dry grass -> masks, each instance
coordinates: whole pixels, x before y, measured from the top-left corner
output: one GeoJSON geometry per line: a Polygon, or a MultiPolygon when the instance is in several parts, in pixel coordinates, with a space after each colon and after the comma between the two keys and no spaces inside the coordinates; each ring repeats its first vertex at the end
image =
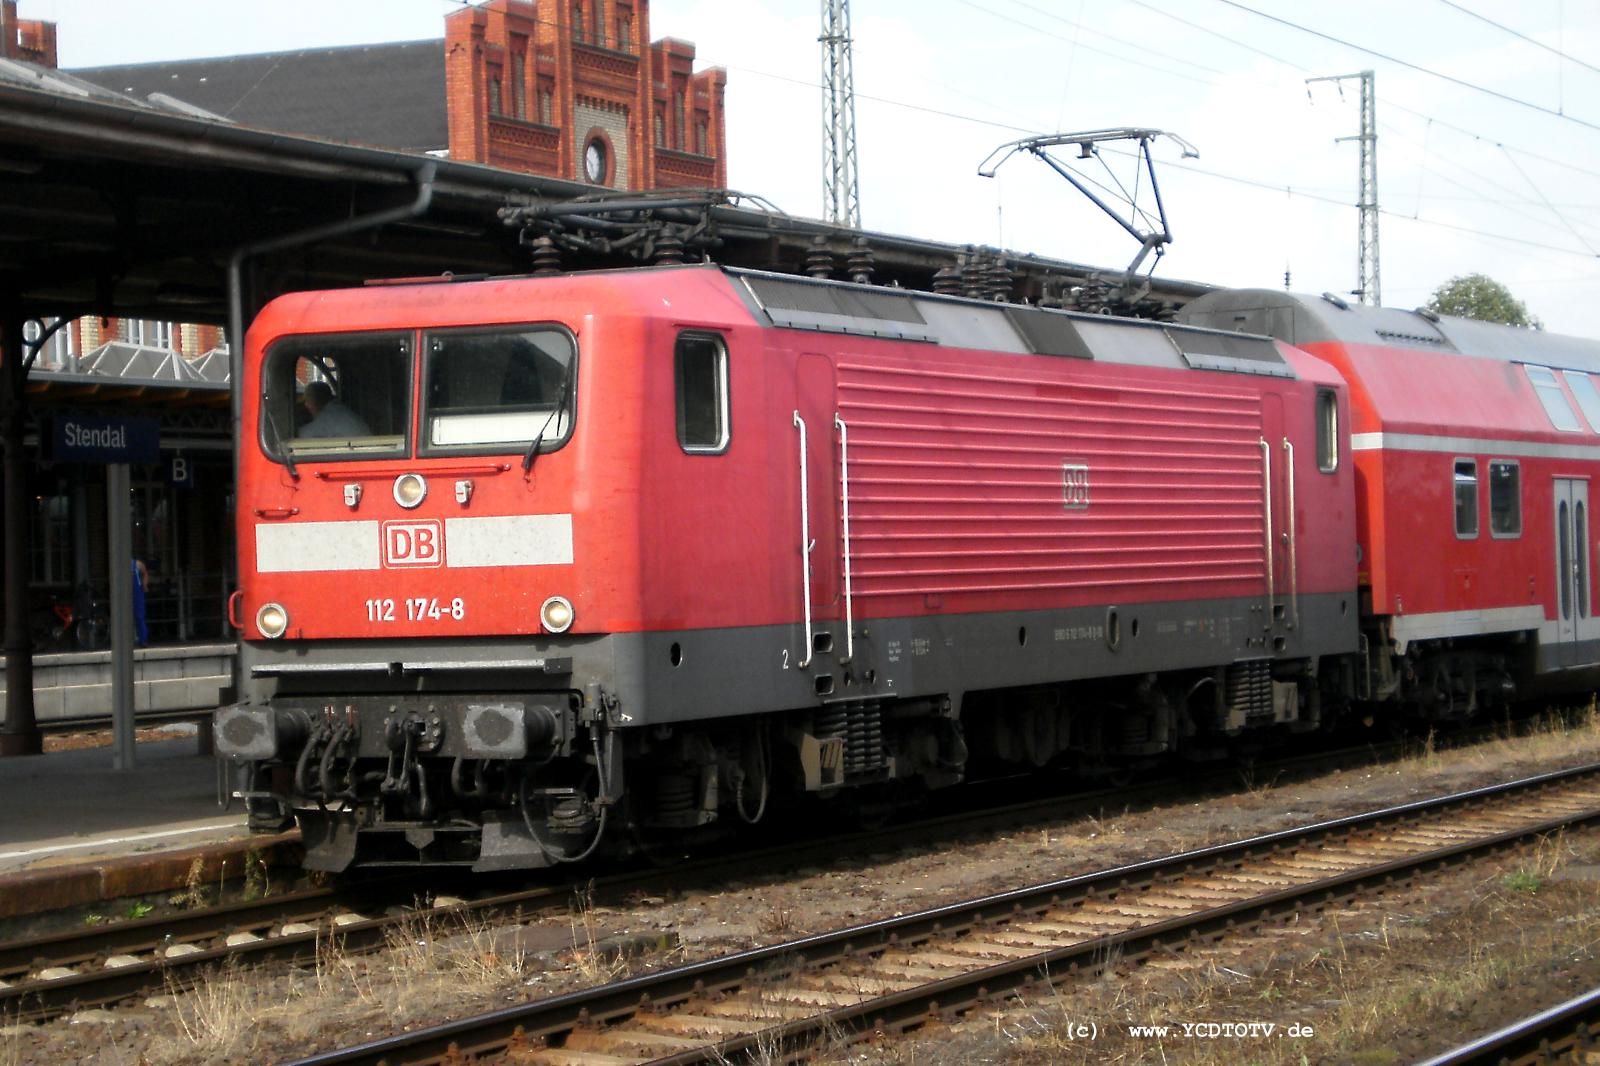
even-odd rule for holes
{"type": "Polygon", "coordinates": [[[1552,708],[1534,719],[1502,724],[1495,738],[1466,748],[1454,749],[1439,746],[1431,729],[1416,753],[1398,765],[1434,774],[1449,765],[1475,769],[1497,768],[1516,763],[1600,758],[1600,700],[1592,697],[1587,705],[1570,708],[1552,708]]]}
{"type": "Polygon", "coordinates": [[[260,1003],[255,987],[229,968],[207,974],[195,988],[175,996],[173,1014],[182,1038],[163,1049],[171,1058],[158,1053],[151,1058],[155,1062],[212,1061],[237,1060],[252,1056],[260,1036],[256,1021],[263,1008],[276,1005],[260,1003]]]}
{"type": "Polygon", "coordinates": [[[779,901],[772,901],[757,917],[757,929],[762,935],[770,936],[791,934],[796,928],[796,915],[794,909],[779,901]]]}
{"type": "Polygon", "coordinates": [[[985,1061],[1003,1063],[1185,1063],[1197,1066],[1227,1066],[1244,1061],[1266,1066],[1297,1066],[1305,1062],[1341,1062],[1385,1066],[1422,1057],[1547,1004],[1554,974],[1570,967],[1588,986],[1600,982],[1600,882],[1559,878],[1564,865],[1600,860],[1600,843],[1557,835],[1516,855],[1492,874],[1464,872],[1450,905],[1432,911],[1433,899],[1411,901],[1415,914],[1397,910],[1398,901],[1364,912],[1340,912],[1325,919],[1326,937],[1259,939],[1236,959],[1219,951],[1201,951],[1190,968],[1162,971],[1144,968],[1123,979],[1110,976],[1037,993],[1005,1008],[966,1020],[951,1037],[908,1045],[889,1062],[985,1061]],[[1279,1027],[1272,1037],[1205,1039],[1184,1036],[1176,1025],[1183,1021],[1263,1021],[1279,1027]],[[1173,1025],[1167,1036],[1132,1035],[1129,1026],[1173,1025]],[[1285,1036],[1280,1031],[1295,1023],[1312,1026],[1311,1035],[1285,1036]],[[1512,881],[1517,875],[1537,884],[1529,889],[1512,881]],[[1093,1024],[1093,1039],[1076,1028],[1093,1024]]]}
{"type": "Polygon", "coordinates": [[[209,905],[209,891],[204,882],[204,858],[197,856],[191,864],[186,876],[183,889],[169,897],[169,903],[181,909],[198,909],[209,905]]]}

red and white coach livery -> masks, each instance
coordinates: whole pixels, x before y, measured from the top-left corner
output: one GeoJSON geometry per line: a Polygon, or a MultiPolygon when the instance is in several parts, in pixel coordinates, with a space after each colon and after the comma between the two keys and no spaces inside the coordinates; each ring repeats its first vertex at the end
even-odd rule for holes
{"type": "MultiPolygon", "coordinates": [[[[1200,755],[1249,732],[1307,730],[1329,722],[1364,685],[1356,523],[1406,520],[1398,500],[1361,513],[1357,486],[1390,451],[1351,453],[1345,426],[1361,418],[1359,444],[1425,429],[1375,418],[1370,389],[1353,416],[1344,383],[1329,363],[1266,337],[863,286],[698,266],[507,279],[405,283],[285,296],[263,310],[248,334],[239,498],[242,701],[218,713],[219,748],[255,768],[251,814],[263,826],[293,814],[303,827],[310,866],[453,862],[481,869],[546,865],[658,835],[758,821],[786,795],[871,799],[959,781],[971,768],[1068,761],[1100,771],[1178,751],[1200,755]]],[[[1458,583],[1500,581],[1486,560],[1425,579],[1404,574],[1395,552],[1428,550],[1395,525],[1367,548],[1374,590],[1392,619],[1451,617],[1458,583]]],[[[1502,459],[1517,459],[1526,491],[1531,452],[1472,449],[1485,508],[1502,459]]],[[[1486,510],[1479,548],[1495,546],[1486,510]]]]}
{"type": "Polygon", "coordinates": [[[1335,366],[1350,385],[1364,616],[1372,643],[1377,696],[1410,687],[1423,710],[1464,714],[1499,693],[1534,682],[1568,688],[1593,682],[1578,675],[1600,662],[1600,620],[1595,614],[1591,483],[1600,473],[1600,348],[1595,342],[1426,313],[1351,306],[1341,300],[1263,291],[1211,293],[1184,310],[1186,322],[1271,333],[1335,366]]]}

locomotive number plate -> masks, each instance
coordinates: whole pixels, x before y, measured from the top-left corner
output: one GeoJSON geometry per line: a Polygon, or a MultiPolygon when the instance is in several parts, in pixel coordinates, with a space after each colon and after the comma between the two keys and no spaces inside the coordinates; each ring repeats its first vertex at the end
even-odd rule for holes
{"type": "Polygon", "coordinates": [[[383,598],[369,599],[365,601],[367,621],[385,623],[399,620],[412,621],[436,621],[447,619],[458,621],[464,620],[466,611],[464,600],[458,597],[445,601],[435,597],[410,597],[401,599],[383,598]]]}

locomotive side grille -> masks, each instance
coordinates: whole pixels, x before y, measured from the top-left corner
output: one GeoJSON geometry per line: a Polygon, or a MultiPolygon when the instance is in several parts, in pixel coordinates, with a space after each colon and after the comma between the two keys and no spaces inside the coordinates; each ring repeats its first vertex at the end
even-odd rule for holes
{"type": "Polygon", "coordinates": [[[876,701],[824,707],[814,713],[813,723],[814,735],[820,740],[842,739],[844,743],[843,771],[848,775],[879,769],[885,765],[882,737],[881,707],[876,701]]]}
{"type": "Polygon", "coordinates": [[[1000,374],[981,369],[840,362],[839,409],[850,430],[850,506],[855,595],[859,597],[1051,589],[1098,590],[1200,587],[1256,595],[1265,584],[1264,505],[1260,446],[1262,416],[1259,392],[1224,381],[1191,377],[1178,384],[1061,379],[1038,371],[1000,374]]]}
{"type": "Polygon", "coordinates": [[[1225,705],[1229,722],[1242,722],[1263,719],[1271,721],[1274,710],[1270,660],[1253,660],[1231,664],[1227,669],[1224,690],[1225,705]]]}

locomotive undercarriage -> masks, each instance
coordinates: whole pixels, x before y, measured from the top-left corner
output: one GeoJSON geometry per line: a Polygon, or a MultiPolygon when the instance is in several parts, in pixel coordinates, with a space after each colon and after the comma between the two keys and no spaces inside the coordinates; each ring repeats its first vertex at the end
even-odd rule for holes
{"type": "Polygon", "coordinates": [[[1114,772],[1175,754],[1198,758],[1223,753],[1231,737],[1260,734],[1263,726],[1301,732],[1323,724],[1323,687],[1310,664],[1257,660],[1219,669],[912,699],[842,701],[800,711],[689,724],[615,728],[607,694],[570,691],[518,695],[372,694],[334,699],[303,695],[275,699],[268,707],[233,707],[218,717],[224,748],[252,756],[261,790],[249,793],[252,821],[261,828],[276,828],[291,814],[300,823],[310,868],[337,871],[354,866],[464,865],[480,871],[549,866],[722,832],[761,822],[776,804],[805,793],[827,798],[887,795],[904,785],[916,791],[958,783],[973,766],[1070,764],[1089,774],[1114,772]]]}
{"type": "Polygon", "coordinates": [[[1263,659],[1242,661],[1211,670],[1184,671],[968,694],[962,711],[975,757],[983,761],[1034,768],[1066,763],[1088,776],[1110,776],[1172,756],[1197,760],[1225,756],[1237,740],[1257,741],[1271,732],[1305,733],[1332,725],[1346,701],[1348,669],[1338,660],[1328,660],[1325,670],[1306,660],[1277,661],[1263,659]]]}
{"type": "Polygon", "coordinates": [[[676,838],[756,824],[767,816],[775,792],[832,794],[910,779],[923,788],[959,782],[967,753],[948,700],[856,701],[792,713],[722,720],[714,725],[615,728],[606,694],[558,693],[512,696],[391,694],[325,699],[307,695],[276,699],[268,707],[230,707],[217,716],[222,748],[252,760],[257,787],[246,793],[253,826],[278,829],[292,816],[301,826],[309,868],[336,871],[354,866],[467,865],[478,871],[551,866],[676,838]]]}

